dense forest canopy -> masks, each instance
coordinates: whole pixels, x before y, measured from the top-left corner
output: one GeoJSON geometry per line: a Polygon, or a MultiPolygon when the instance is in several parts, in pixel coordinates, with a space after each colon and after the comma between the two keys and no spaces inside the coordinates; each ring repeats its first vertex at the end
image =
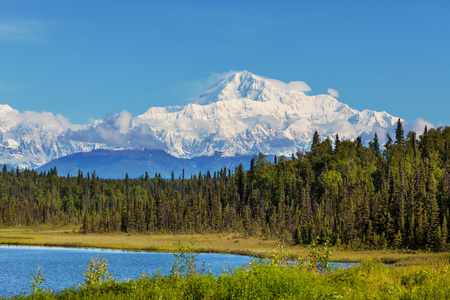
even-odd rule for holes
{"type": "Polygon", "coordinates": [[[47,173],[31,171],[8,170],[5,165],[0,176],[0,224],[4,226],[33,226],[45,224],[64,225],[70,224],[79,225],[82,232],[191,233],[237,233],[268,238],[279,238],[286,242],[309,244],[318,236],[323,240],[329,239],[333,244],[359,248],[399,248],[445,250],[448,242],[450,195],[450,126],[427,129],[418,138],[413,131],[404,136],[402,125],[399,120],[394,141],[390,136],[385,145],[380,145],[376,134],[368,146],[364,146],[359,138],[354,141],[340,140],[337,134],[334,142],[329,138],[322,140],[316,132],[309,152],[293,154],[290,158],[280,157],[269,163],[261,153],[252,160],[248,171],[241,165],[234,170],[223,169],[185,178],[183,173],[179,178],[164,179],[156,173],[152,179],[147,173],[137,179],[100,179],[95,173],[83,175],[58,177],[56,167],[47,173]]]}

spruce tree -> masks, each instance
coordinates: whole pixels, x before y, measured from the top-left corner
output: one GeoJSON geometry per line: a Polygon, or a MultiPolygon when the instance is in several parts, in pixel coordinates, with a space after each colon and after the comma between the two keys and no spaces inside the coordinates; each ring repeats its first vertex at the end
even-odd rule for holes
{"type": "Polygon", "coordinates": [[[317,131],[315,131],[313,137],[312,141],[311,150],[313,152],[317,151],[316,150],[317,145],[321,144],[320,143],[320,137],[317,131]]]}
{"type": "Polygon", "coordinates": [[[419,138],[420,138],[419,148],[420,148],[422,154],[422,158],[428,158],[429,156],[429,139],[427,125],[425,125],[423,133],[419,138]]]}
{"type": "Polygon", "coordinates": [[[399,144],[403,145],[404,143],[404,132],[402,123],[400,119],[400,117],[397,122],[397,125],[395,133],[396,135],[396,143],[399,144]]]}
{"type": "Polygon", "coordinates": [[[375,131],[373,142],[369,141],[369,146],[376,157],[379,157],[381,152],[380,151],[380,147],[378,137],[376,132],[375,131]]]}
{"type": "Polygon", "coordinates": [[[340,135],[336,134],[335,139],[335,152],[337,152],[339,147],[341,143],[340,138],[339,140],[339,136],[340,135]]]}
{"type": "Polygon", "coordinates": [[[446,216],[444,216],[442,224],[442,233],[441,231],[442,237],[442,241],[444,246],[446,245],[448,238],[448,226],[446,216]]]}

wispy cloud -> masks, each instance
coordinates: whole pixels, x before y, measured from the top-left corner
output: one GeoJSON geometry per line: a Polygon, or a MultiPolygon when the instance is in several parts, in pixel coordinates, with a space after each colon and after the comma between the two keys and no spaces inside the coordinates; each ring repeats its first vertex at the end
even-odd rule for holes
{"type": "Polygon", "coordinates": [[[48,23],[43,21],[37,20],[32,20],[18,19],[16,20],[0,20],[0,41],[19,42],[41,42],[45,41],[48,29],[48,23]]]}
{"type": "Polygon", "coordinates": [[[9,91],[9,89],[8,85],[2,82],[0,82],[0,92],[4,92],[9,91]]]}
{"type": "Polygon", "coordinates": [[[14,91],[17,87],[15,85],[2,81],[0,81],[0,92],[9,92],[14,91]]]}
{"type": "Polygon", "coordinates": [[[337,90],[330,88],[328,90],[328,94],[333,97],[336,98],[340,97],[339,96],[339,94],[337,90]]]}

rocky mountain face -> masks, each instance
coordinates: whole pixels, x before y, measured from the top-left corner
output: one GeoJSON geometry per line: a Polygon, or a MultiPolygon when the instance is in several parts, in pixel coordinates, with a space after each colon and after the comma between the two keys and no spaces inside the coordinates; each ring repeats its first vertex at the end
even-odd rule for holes
{"type": "Polygon", "coordinates": [[[321,137],[333,137],[337,134],[343,139],[354,139],[360,135],[364,141],[371,140],[375,132],[382,136],[394,127],[398,119],[386,113],[366,110],[360,112],[328,95],[307,95],[303,92],[279,81],[264,78],[248,72],[237,72],[225,78],[200,96],[192,103],[182,106],[154,107],[134,118],[126,111],[86,125],[73,125],[64,116],[47,113],[25,112],[21,113],[7,105],[0,105],[0,163],[26,168],[36,168],[54,159],[75,153],[91,151],[97,149],[142,149],[163,150],[176,158],[192,158],[220,153],[224,157],[256,154],[260,152],[288,156],[309,146],[314,131],[318,131],[321,137]]]}

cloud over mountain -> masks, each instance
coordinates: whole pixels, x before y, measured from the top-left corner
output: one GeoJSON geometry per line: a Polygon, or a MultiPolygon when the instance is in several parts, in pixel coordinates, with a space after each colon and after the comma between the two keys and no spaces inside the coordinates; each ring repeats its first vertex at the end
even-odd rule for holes
{"type": "Polygon", "coordinates": [[[155,135],[150,126],[143,124],[136,126],[132,126],[132,114],[124,110],[118,114],[115,115],[111,114],[106,115],[104,119],[86,128],[74,131],[75,130],[67,130],[66,137],[70,139],[82,142],[102,144],[109,147],[132,148],[147,148],[157,150],[163,150],[167,148],[161,141],[155,139],[155,135]]]}
{"type": "Polygon", "coordinates": [[[339,94],[337,90],[330,88],[328,90],[328,94],[333,97],[336,98],[340,97],[339,96],[339,94]]]}
{"type": "Polygon", "coordinates": [[[407,126],[406,129],[408,131],[413,131],[417,134],[419,135],[423,133],[425,125],[428,129],[433,128],[435,128],[435,125],[434,125],[430,122],[426,120],[421,117],[417,117],[412,125],[407,126]]]}
{"type": "Polygon", "coordinates": [[[273,79],[266,79],[275,86],[281,89],[288,91],[293,91],[306,92],[311,91],[311,89],[305,82],[299,81],[292,81],[288,83],[285,83],[281,81],[273,79]]]}

